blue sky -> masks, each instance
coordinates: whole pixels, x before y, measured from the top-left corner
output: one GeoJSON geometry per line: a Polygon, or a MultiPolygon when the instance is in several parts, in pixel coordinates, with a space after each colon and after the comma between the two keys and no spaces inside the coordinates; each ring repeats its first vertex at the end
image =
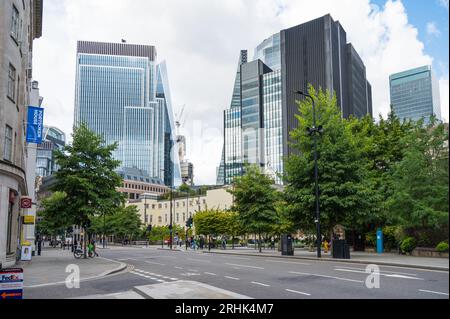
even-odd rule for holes
{"type": "MultiPolygon", "coordinates": [[[[438,77],[448,77],[449,59],[449,15],[448,0],[401,0],[406,9],[408,16],[408,22],[419,30],[418,38],[425,44],[425,53],[433,57],[433,67],[438,77]],[[430,26],[428,31],[434,31],[437,33],[431,33],[427,32],[427,25],[434,24],[436,30],[430,26]]],[[[372,0],[372,3],[376,4],[382,8],[387,0],[372,0]]]]}

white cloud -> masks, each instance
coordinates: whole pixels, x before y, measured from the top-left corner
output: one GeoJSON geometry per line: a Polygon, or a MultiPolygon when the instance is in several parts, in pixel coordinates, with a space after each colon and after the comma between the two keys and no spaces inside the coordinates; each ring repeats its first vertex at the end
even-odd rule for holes
{"type": "Polygon", "coordinates": [[[433,20],[432,22],[428,22],[426,26],[426,31],[428,35],[433,36],[439,36],[441,33],[436,24],[433,20]]]}
{"type": "Polygon", "coordinates": [[[439,0],[439,4],[444,7],[444,8],[449,9],[449,0],[439,0]]]}
{"type": "MultiPolygon", "coordinates": [[[[299,24],[328,13],[336,20],[340,21],[347,33],[347,39],[352,42],[367,66],[367,74],[373,89],[374,114],[386,114],[389,109],[389,74],[418,66],[432,63],[432,58],[424,53],[424,44],[418,40],[418,30],[408,23],[408,16],[401,1],[387,1],[384,7],[375,6],[368,0],[317,0],[312,3],[308,0],[255,0],[251,1],[241,0],[214,1],[198,0],[150,1],[146,0],[46,0],[44,4],[43,37],[35,42],[34,63],[34,77],[39,81],[46,108],[46,124],[58,126],[70,134],[73,118],[76,40],[86,40],[120,42],[122,38],[131,43],[152,44],[156,46],[159,60],[166,59],[175,111],[186,103],[187,120],[185,130],[188,137],[188,156],[195,166],[196,183],[214,183],[216,170],[222,152],[222,136],[223,110],[229,107],[239,51],[247,48],[251,58],[255,46],[264,39],[281,29],[299,24]],[[203,139],[197,139],[200,133],[203,139]]],[[[448,91],[448,78],[441,82],[441,94],[448,91]]]]}

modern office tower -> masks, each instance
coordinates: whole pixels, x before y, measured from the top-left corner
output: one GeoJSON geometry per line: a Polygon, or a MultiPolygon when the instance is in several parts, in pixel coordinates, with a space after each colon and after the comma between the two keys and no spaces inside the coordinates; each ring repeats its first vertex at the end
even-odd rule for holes
{"type": "Polygon", "coordinates": [[[156,59],[156,50],[154,46],[119,43],[110,43],[79,41],[77,49],[77,65],[75,107],[75,125],[77,126],[84,122],[95,132],[102,135],[108,145],[118,141],[118,147],[112,156],[121,161],[121,167],[136,168],[147,171],[150,176],[162,179],[166,185],[174,185],[179,180],[180,172],[177,154],[171,154],[175,138],[175,129],[172,112],[170,92],[165,62],[157,64],[156,59]]]}
{"type": "Polygon", "coordinates": [[[36,102],[30,97],[36,89],[32,88],[32,61],[33,41],[42,36],[43,0],[24,1],[16,0],[1,0],[0,5],[0,158],[0,268],[6,268],[14,265],[19,257],[17,252],[23,242],[29,237],[23,232],[22,216],[30,214],[30,208],[21,208],[21,196],[32,197],[34,189],[27,188],[29,179],[34,179],[34,170],[29,169],[28,163],[35,163],[34,159],[30,160],[31,154],[27,149],[31,147],[35,148],[35,144],[27,143],[25,138],[28,106],[36,102]]]}
{"type": "Polygon", "coordinates": [[[298,106],[295,101],[303,98],[294,91],[307,91],[309,83],[317,89],[321,88],[335,94],[343,117],[372,115],[372,98],[371,87],[366,77],[366,69],[363,62],[354,48],[346,39],[346,34],[339,22],[333,20],[329,14],[319,18],[279,32],[264,40],[255,50],[254,59],[250,61],[240,59],[233,92],[231,107],[224,112],[224,149],[218,176],[223,166],[224,184],[230,184],[235,176],[242,174],[245,163],[257,164],[275,179],[276,183],[281,184],[282,180],[280,176],[283,172],[283,158],[289,156],[292,151],[289,142],[289,134],[297,125],[298,106]]]}
{"type": "Polygon", "coordinates": [[[441,120],[439,85],[437,78],[432,70],[431,66],[423,66],[390,75],[390,86],[391,106],[393,110],[400,119],[406,119],[417,120],[424,118],[425,123],[429,122],[430,116],[434,115],[439,120],[441,120]]]}
{"type": "Polygon", "coordinates": [[[54,156],[54,150],[61,150],[65,146],[66,140],[65,134],[59,129],[55,127],[50,127],[44,126],[43,133],[43,144],[38,145],[37,149],[36,160],[36,175],[42,177],[47,177],[51,175],[59,169],[54,156]]]}

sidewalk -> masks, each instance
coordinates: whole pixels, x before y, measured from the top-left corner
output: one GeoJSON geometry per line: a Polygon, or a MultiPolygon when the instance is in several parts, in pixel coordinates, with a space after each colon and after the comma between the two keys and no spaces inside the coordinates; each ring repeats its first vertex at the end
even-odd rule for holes
{"type": "MultiPolygon", "coordinates": [[[[420,257],[400,255],[393,253],[383,253],[381,254],[365,252],[351,252],[350,254],[351,259],[335,259],[331,257],[330,253],[326,254],[322,252],[322,257],[320,260],[327,261],[340,262],[355,263],[374,264],[390,266],[397,266],[435,270],[449,271],[449,258],[420,257]]],[[[212,249],[208,253],[208,249],[200,250],[204,253],[229,254],[238,255],[244,255],[264,257],[272,257],[294,259],[303,259],[318,260],[316,256],[316,252],[310,252],[304,249],[298,248],[294,250],[294,256],[282,256],[280,251],[275,250],[263,249],[261,254],[256,248],[236,247],[233,249],[227,247],[227,250],[217,249],[212,249]]]]}
{"type": "MultiPolygon", "coordinates": [[[[64,283],[66,278],[70,273],[66,271],[66,267],[71,264],[79,266],[80,272],[80,281],[105,276],[122,270],[126,268],[126,264],[100,257],[84,259],[75,259],[71,250],[63,250],[59,248],[46,248],[41,251],[41,256],[34,256],[31,261],[20,261],[16,266],[24,269],[24,288],[36,286],[41,286],[64,283]]],[[[102,255],[100,249],[98,254],[102,255]]]]}

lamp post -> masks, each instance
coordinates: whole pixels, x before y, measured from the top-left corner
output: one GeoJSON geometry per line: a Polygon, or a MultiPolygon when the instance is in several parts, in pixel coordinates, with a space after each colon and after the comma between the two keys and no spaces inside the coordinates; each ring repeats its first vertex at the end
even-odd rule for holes
{"type": "Polygon", "coordinates": [[[314,168],[315,188],[316,210],[316,218],[315,218],[317,237],[317,257],[320,258],[321,256],[321,242],[322,244],[321,235],[320,220],[319,197],[318,178],[317,155],[317,133],[321,135],[323,132],[322,126],[316,127],[316,122],[315,103],[314,99],[308,94],[301,91],[297,91],[294,93],[301,95],[310,99],[312,103],[313,117],[313,128],[307,128],[308,134],[313,137],[314,143],[314,168]]]}

